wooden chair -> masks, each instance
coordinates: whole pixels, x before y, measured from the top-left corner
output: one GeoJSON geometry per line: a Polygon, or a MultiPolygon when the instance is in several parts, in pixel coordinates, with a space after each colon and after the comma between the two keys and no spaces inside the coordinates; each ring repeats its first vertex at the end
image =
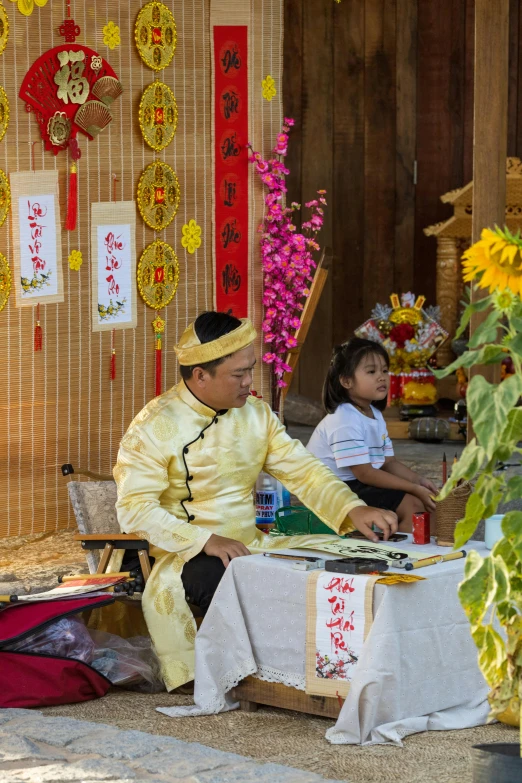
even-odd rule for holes
{"type": "Polygon", "coordinates": [[[123,551],[133,550],[137,552],[144,582],[148,581],[151,571],[149,555],[149,543],[132,534],[122,534],[118,524],[115,508],[117,493],[115,481],[110,475],[97,474],[83,469],[75,470],[71,464],[63,464],[61,470],[63,476],[76,475],[86,476],[93,480],[89,482],[72,481],[68,483],[68,492],[78,527],[79,533],[74,535],[74,539],[80,542],[85,552],[90,573],[106,574],[112,555],[120,550],[123,557],[123,551]]]}

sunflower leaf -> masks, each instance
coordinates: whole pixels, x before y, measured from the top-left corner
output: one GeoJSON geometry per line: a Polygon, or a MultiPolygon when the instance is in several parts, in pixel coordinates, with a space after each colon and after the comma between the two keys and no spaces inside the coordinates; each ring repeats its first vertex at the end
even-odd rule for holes
{"type": "MultiPolygon", "coordinates": [[[[515,352],[518,356],[522,355],[522,331],[518,331],[520,332],[511,340],[509,342],[506,347],[511,351],[515,352]]],[[[515,319],[520,322],[520,328],[522,328],[522,319],[515,319]]],[[[514,318],[511,323],[511,324],[517,328],[513,322],[514,318]]]]}
{"type": "Polygon", "coordinates": [[[496,446],[500,442],[509,412],[515,405],[522,393],[522,378],[517,375],[511,376],[498,386],[490,383],[482,376],[476,375],[471,380],[468,386],[467,393],[468,412],[473,422],[478,441],[485,450],[487,457],[491,458],[496,446]]]}
{"type": "Polygon", "coordinates": [[[497,340],[498,322],[501,316],[501,314],[496,310],[492,310],[484,321],[478,325],[474,331],[469,343],[469,348],[476,348],[485,343],[491,343],[497,340]]]}
{"type": "Polygon", "coordinates": [[[456,338],[460,337],[465,330],[473,314],[479,312],[484,311],[491,304],[491,296],[487,296],[477,300],[467,305],[461,318],[461,321],[455,335],[456,338]]]}
{"type": "Polygon", "coordinates": [[[466,505],[465,516],[463,519],[459,520],[456,526],[454,534],[454,549],[458,549],[471,539],[481,519],[484,518],[486,507],[479,495],[474,492],[469,498],[466,505]]]}
{"type": "Polygon", "coordinates": [[[504,502],[507,503],[513,500],[522,498],[522,476],[517,475],[510,478],[507,483],[507,492],[504,498],[504,502]]]}
{"type": "Polygon", "coordinates": [[[468,368],[475,365],[486,364],[486,365],[498,363],[507,355],[504,346],[497,344],[489,344],[484,346],[479,350],[467,351],[446,367],[438,370],[434,369],[433,374],[438,378],[443,378],[455,372],[458,368],[463,367],[468,368]]]}

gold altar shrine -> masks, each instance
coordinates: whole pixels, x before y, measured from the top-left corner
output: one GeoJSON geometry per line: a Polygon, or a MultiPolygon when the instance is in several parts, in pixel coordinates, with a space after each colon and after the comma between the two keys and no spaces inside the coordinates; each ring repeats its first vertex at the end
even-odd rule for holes
{"type": "MultiPolygon", "coordinates": [[[[435,236],[437,241],[436,301],[441,311],[440,323],[452,337],[455,333],[459,318],[459,302],[462,297],[464,285],[461,272],[460,261],[462,254],[471,244],[473,203],[473,181],[461,188],[450,191],[441,196],[441,202],[453,205],[454,215],[446,220],[423,229],[426,236],[435,236]]],[[[517,157],[508,157],[506,163],[506,173],[507,177],[505,223],[512,232],[522,227],[522,160],[517,157]]],[[[453,360],[454,356],[451,346],[451,341],[447,341],[437,352],[437,358],[440,365],[445,366],[453,360]]]]}

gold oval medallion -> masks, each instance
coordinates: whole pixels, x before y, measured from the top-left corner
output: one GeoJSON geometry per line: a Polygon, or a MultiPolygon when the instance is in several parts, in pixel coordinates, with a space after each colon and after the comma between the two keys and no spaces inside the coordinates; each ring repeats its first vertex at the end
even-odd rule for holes
{"type": "Polygon", "coordinates": [[[6,47],[9,35],[9,23],[7,13],[3,5],[0,2],[0,54],[2,54],[6,47]]]}
{"type": "Polygon", "coordinates": [[[144,5],[138,14],[135,26],[135,40],[138,51],[144,63],[149,67],[158,71],[164,69],[172,60],[176,46],[176,27],[173,15],[167,6],[155,0],[144,5]]]}
{"type": "Polygon", "coordinates": [[[8,213],[11,202],[11,195],[9,182],[5,173],[0,168],[0,227],[4,223],[8,213]]]}
{"type": "Polygon", "coordinates": [[[11,285],[11,272],[7,260],[4,255],[0,253],[0,312],[4,308],[10,295],[11,285]]]}
{"type": "Polygon", "coordinates": [[[176,100],[172,91],[169,87],[161,82],[157,81],[147,87],[144,92],[140,102],[139,113],[139,123],[144,140],[151,148],[157,151],[163,150],[173,139],[176,131],[178,116],[176,100]]]}
{"type": "Polygon", "coordinates": [[[156,240],[145,248],[140,258],[137,268],[137,279],[139,292],[147,305],[154,309],[159,309],[169,304],[176,292],[179,279],[179,266],[177,257],[172,247],[161,240],[156,240]]]}
{"type": "Polygon", "coordinates": [[[157,231],[164,229],[170,224],[178,211],[180,200],[180,191],[178,179],[173,169],[167,164],[161,161],[156,161],[147,166],[139,181],[137,191],[137,202],[140,213],[145,222],[152,228],[157,231]]]}
{"type": "Polygon", "coordinates": [[[6,93],[4,89],[0,86],[0,140],[2,140],[7,130],[9,122],[10,111],[9,106],[8,98],[6,93]]]}

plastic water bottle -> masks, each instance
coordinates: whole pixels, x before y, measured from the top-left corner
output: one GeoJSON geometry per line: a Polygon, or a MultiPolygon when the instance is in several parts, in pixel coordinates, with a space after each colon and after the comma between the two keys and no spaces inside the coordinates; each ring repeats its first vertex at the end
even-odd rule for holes
{"type": "Polygon", "coordinates": [[[290,506],[291,502],[291,494],[284,486],[281,482],[277,481],[277,491],[278,509],[284,507],[290,506]]]}

